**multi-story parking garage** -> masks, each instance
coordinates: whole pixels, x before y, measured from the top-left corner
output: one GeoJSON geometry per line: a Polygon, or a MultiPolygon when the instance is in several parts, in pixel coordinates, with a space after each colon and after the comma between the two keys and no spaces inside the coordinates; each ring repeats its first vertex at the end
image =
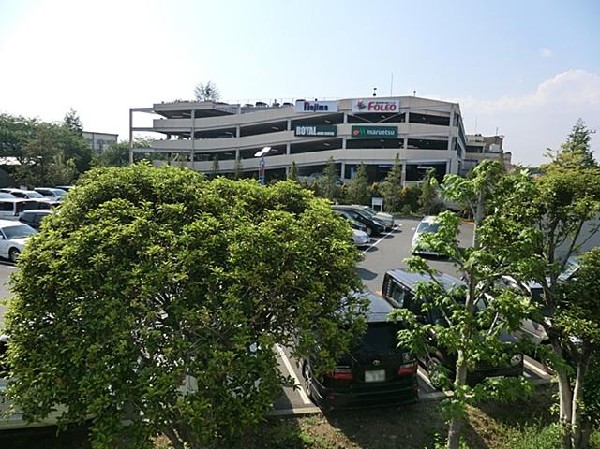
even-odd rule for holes
{"type": "Polygon", "coordinates": [[[401,162],[404,182],[420,181],[429,168],[435,168],[439,178],[448,173],[460,173],[467,146],[467,141],[458,104],[411,96],[342,99],[333,101],[297,100],[293,103],[262,103],[235,105],[211,101],[201,102],[180,101],[156,104],[151,108],[130,109],[130,140],[136,131],[150,131],[162,134],[162,139],[153,141],[151,149],[131,149],[131,159],[135,151],[168,153],[170,164],[186,166],[204,172],[232,173],[236,171],[246,176],[258,176],[262,165],[267,180],[283,179],[294,162],[300,176],[318,176],[331,157],[336,162],[342,180],[351,179],[358,165],[362,163],[366,165],[370,182],[382,180],[397,158],[401,162]],[[151,127],[133,127],[133,113],[147,112],[158,115],[151,127]],[[255,156],[264,149],[264,159],[255,156]]]}

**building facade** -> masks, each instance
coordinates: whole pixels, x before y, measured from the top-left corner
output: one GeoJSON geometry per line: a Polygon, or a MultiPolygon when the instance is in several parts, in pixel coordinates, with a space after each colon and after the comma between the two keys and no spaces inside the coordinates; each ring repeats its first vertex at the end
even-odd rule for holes
{"type": "Polygon", "coordinates": [[[107,149],[111,145],[117,143],[118,139],[118,135],[116,134],[101,133],[84,131],[82,133],[83,138],[88,142],[93,151],[97,152],[101,152],[107,149]]]}
{"type": "Polygon", "coordinates": [[[485,137],[478,133],[473,135],[467,135],[467,145],[465,154],[463,160],[462,169],[460,174],[465,175],[474,167],[484,160],[489,159],[500,161],[506,169],[512,169],[512,153],[503,151],[503,142],[504,136],[497,136],[485,137]]]}
{"type": "Polygon", "coordinates": [[[298,176],[317,177],[331,158],[336,162],[341,180],[350,180],[360,164],[365,163],[370,182],[383,180],[397,158],[401,163],[404,183],[420,182],[430,168],[434,168],[439,179],[449,173],[462,173],[467,145],[459,104],[411,96],[374,97],[340,99],[335,101],[297,100],[293,103],[262,103],[241,105],[213,102],[192,102],[180,101],[156,104],[151,108],[130,109],[130,142],[135,132],[151,132],[161,134],[161,139],[153,141],[150,149],[130,149],[130,160],[135,152],[168,154],[167,163],[189,167],[207,173],[217,172],[223,174],[237,172],[247,177],[264,175],[267,180],[284,179],[292,164],[296,165],[298,176]],[[157,115],[150,127],[133,127],[133,113],[151,113],[157,115]],[[256,157],[263,150],[264,157],[256,157]]]}

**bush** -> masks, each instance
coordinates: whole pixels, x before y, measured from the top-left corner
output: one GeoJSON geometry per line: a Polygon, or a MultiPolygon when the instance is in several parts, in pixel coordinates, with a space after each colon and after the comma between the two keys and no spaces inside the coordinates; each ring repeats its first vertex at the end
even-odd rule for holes
{"type": "Polygon", "coordinates": [[[520,429],[509,427],[505,428],[505,433],[506,437],[504,442],[500,447],[503,449],[560,449],[561,445],[560,432],[560,428],[558,424],[552,424],[547,426],[535,425],[527,426],[520,429]]]}

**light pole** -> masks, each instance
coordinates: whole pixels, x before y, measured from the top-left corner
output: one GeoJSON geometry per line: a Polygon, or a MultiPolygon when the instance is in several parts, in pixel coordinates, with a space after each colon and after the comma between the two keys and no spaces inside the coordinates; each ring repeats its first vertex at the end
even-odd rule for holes
{"type": "Polygon", "coordinates": [[[259,151],[254,154],[255,157],[260,157],[259,168],[259,177],[261,185],[265,185],[266,183],[265,170],[265,161],[264,156],[271,151],[271,147],[266,146],[268,147],[264,147],[259,151]]]}

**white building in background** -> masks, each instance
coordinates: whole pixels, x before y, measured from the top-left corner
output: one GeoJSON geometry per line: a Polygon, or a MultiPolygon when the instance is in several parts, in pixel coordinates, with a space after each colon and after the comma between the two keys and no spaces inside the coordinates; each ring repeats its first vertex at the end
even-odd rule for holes
{"type": "Polygon", "coordinates": [[[237,165],[246,177],[259,177],[261,160],[254,155],[266,147],[271,148],[263,158],[266,180],[283,179],[294,162],[300,176],[315,176],[321,172],[330,158],[334,158],[342,180],[351,179],[360,163],[365,163],[370,182],[383,180],[397,157],[401,161],[404,181],[408,183],[420,181],[430,167],[435,169],[439,178],[448,173],[461,173],[465,171],[465,161],[468,142],[458,104],[412,96],[372,97],[325,101],[300,99],[293,102],[258,102],[244,105],[215,102],[196,102],[180,101],[154,104],[152,108],[130,108],[130,142],[137,132],[159,133],[162,138],[153,141],[150,149],[130,149],[130,160],[135,152],[168,154],[167,161],[159,162],[188,167],[211,174],[216,166],[221,174],[232,173],[237,165]],[[134,126],[134,114],[151,113],[156,117],[150,126],[134,126]]]}
{"type": "Polygon", "coordinates": [[[83,138],[88,142],[93,151],[97,152],[101,152],[107,149],[111,145],[117,143],[118,139],[118,135],[116,134],[103,133],[83,131],[82,134],[83,138]]]}

